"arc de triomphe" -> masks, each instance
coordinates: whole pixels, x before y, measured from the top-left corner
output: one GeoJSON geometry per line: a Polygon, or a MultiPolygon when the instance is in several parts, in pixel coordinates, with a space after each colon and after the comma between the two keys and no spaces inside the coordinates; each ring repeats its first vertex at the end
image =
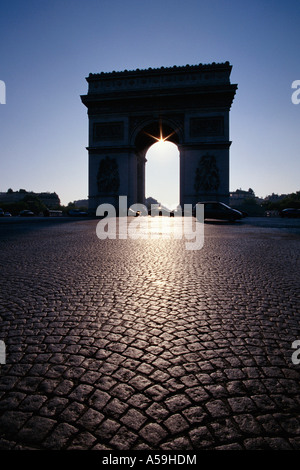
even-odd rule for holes
{"type": "Polygon", "coordinates": [[[118,205],[118,195],[127,195],[129,205],[145,202],[145,170],[147,149],[162,136],[177,145],[180,153],[180,204],[194,204],[199,201],[216,200],[229,203],[229,150],[231,143],[229,139],[229,111],[238,86],[230,83],[231,64],[226,63],[176,67],[128,71],[92,74],[87,77],[88,93],[80,98],[88,110],[89,126],[89,209],[94,212],[100,203],[108,203],[118,205]]]}

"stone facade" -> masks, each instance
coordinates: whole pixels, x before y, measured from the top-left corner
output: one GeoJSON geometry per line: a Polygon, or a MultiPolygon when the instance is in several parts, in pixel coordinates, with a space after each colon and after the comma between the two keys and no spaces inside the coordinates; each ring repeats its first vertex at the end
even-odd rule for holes
{"type": "Polygon", "coordinates": [[[23,201],[24,197],[28,196],[32,196],[37,197],[45,204],[47,208],[51,209],[60,205],[60,200],[59,196],[55,193],[45,192],[39,193],[31,192],[33,191],[28,192],[24,190],[19,191],[5,192],[0,193],[0,203],[6,204],[15,203],[23,201]]]}
{"type": "Polygon", "coordinates": [[[228,203],[229,197],[229,111],[238,86],[230,83],[231,64],[227,62],[219,64],[197,65],[189,66],[92,74],[87,77],[88,93],[80,98],[88,110],[89,124],[89,210],[95,210],[100,203],[117,204],[119,195],[127,195],[128,205],[145,202],[145,171],[147,150],[161,135],[178,146],[180,154],[180,204],[194,204],[198,201],[214,199],[228,203]]]}

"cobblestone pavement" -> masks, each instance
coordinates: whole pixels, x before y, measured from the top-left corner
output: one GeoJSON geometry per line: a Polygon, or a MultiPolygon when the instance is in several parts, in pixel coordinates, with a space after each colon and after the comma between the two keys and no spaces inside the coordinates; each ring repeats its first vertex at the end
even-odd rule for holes
{"type": "Polygon", "coordinates": [[[240,224],[206,223],[204,248],[197,251],[186,251],[184,239],[100,240],[96,237],[96,220],[74,220],[68,223],[49,221],[34,224],[26,221],[1,225],[0,243],[1,251],[1,328],[0,337],[6,343],[6,364],[0,366],[0,449],[196,450],[207,449],[300,449],[300,366],[292,363],[292,343],[300,338],[299,279],[300,230],[257,226],[244,219],[240,224]]]}

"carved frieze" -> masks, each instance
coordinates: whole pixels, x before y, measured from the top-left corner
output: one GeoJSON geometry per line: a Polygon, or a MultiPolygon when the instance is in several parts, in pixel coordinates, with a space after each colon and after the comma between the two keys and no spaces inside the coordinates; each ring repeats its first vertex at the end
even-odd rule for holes
{"type": "Polygon", "coordinates": [[[120,141],[124,139],[124,122],[120,121],[116,122],[112,122],[94,123],[93,132],[93,138],[94,142],[116,141],[120,141]]]}
{"type": "Polygon", "coordinates": [[[119,171],[118,164],[115,158],[107,156],[100,161],[97,177],[97,184],[99,193],[117,194],[119,189],[120,183],[119,171]]]}
{"type": "Polygon", "coordinates": [[[219,116],[215,117],[196,117],[190,118],[190,138],[203,137],[215,137],[224,135],[224,120],[223,116],[219,116]]]}
{"type": "Polygon", "coordinates": [[[202,191],[215,191],[219,189],[220,183],[220,179],[219,170],[216,162],[216,158],[212,155],[206,154],[200,159],[199,164],[196,170],[194,188],[197,194],[202,191]]]}

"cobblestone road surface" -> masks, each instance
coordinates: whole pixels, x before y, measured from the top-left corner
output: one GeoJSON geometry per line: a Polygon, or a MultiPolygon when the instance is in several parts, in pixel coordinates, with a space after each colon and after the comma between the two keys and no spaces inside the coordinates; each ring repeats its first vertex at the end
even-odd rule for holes
{"type": "Polygon", "coordinates": [[[6,364],[0,365],[0,449],[35,449],[190,450],[213,449],[300,449],[300,366],[292,363],[292,343],[300,338],[299,279],[300,229],[253,225],[246,219],[237,224],[205,223],[205,246],[199,251],[186,251],[184,239],[99,240],[96,235],[96,220],[87,220],[7,223],[0,226],[1,268],[1,327],[0,338],[6,343],[6,364]]]}

